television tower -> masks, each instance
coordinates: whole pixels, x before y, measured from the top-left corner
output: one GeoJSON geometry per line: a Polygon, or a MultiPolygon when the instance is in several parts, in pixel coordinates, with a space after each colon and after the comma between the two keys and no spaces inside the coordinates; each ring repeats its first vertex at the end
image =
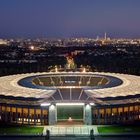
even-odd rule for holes
{"type": "Polygon", "coordinates": [[[107,40],[107,33],[105,31],[104,40],[107,40]]]}

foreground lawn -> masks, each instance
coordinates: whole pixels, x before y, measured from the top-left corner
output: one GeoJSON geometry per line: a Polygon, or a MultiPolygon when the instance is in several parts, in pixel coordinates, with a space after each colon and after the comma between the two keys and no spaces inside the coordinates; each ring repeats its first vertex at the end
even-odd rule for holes
{"type": "Polygon", "coordinates": [[[43,127],[39,127],[25,126],[0,126],[0,134],[33,134],[42,133],[43,131],[43,127]]]}
{"type": "Polygon", "coordinates": [[[140,126],[105,126],[103,127],[98,127],[98,132],[101,133],[119,133],[128,132],[126,133],[131,132],[139,132],[140,134],[140,126]]]}

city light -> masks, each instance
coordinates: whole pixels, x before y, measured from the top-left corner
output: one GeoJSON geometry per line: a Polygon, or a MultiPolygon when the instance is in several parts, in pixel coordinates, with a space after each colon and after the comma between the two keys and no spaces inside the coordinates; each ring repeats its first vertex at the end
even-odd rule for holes
{"type": "Polygon", "coordinates": [[[33,50],[36,48],[34,46],[30,46],[30,49],[33,50]]]}

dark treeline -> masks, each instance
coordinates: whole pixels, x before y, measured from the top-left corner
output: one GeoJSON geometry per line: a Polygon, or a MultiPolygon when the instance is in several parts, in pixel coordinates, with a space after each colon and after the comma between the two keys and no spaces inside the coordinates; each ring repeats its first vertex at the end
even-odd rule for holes
{"type": "Polygon", "coordinates": [[[136,75],[140,75],[140,46],[139,46],[133,45],[135,46],[123,46],[125,47],[120,46],[116,46],[88,47],[51,47],[48,49],[44,50],[35,50],[33,51],[26,48],[20,48],[11,46],[5,47],[0,46],[0,76],[14,74],[28,73],[35,72],[41,72],[48,71],[50,66],[61,65],[63,68],[66,63],[66,59],[64,56],[69,53],[73,53],[74,60],[78,67],[82,65],[89,65],[93,71],[97,71],[101,72],[102,71],[107,72],[124,73],[136,75]],[[17,60],[14,62],[8,62],[8,60],[17,60]],[[31,60],[35,60],[35,61],[31,63],[30,59],[31,60]],[[22,60],[22,62],[19,61],[22,60]],[[26,62],[23,61],[26,60],[26,62]],[[4,62],[1,61],[3,60],[4,62]]]}
{"type": "Polygon", "coordinates": [[[36,72],[43,72],[48,71],[50,66],[52,66],[59,65],[64,66],[65,62],[66,64],[66,59],[63,57],[53,56],[55,57],[50,57],[43,59],[40,60],[34,63],[0,63],[0,76],[15,74],[27,73],[36,72]]]}
{"type": "MultiPolygon", "coordinates": [[[[81,64],[82,65],[89,65],[93,71],[97,71],[101,72],[102,71],[107,72],[124,73],[136,75],[140,75],[140,58],[138,57],[128,57],[120,55],[104,56],[98,56],[90,55],[86,53],[82,54],[75,56],[75,63],[76,63],[79,68],[81,64]]],[[[1,76],[5,75],[25,73],[38,72],[42,72],[47,71],[49,70],[49,66],[60,65],[64,66],[66,63],[66,59],[63,57],[56,57],[52,58],[52,57],[44,61],[39,61],[35,63],[0,63],[0,74],[1,76]]]]}
{"type": "Polygon", "coordinates": [[[118,54],[110,55],[106,55],[100,56],[102,55],[96,56],[92,54],[90,55],[87,53],[83,53],[85,54],[80,54],[75,57],[75,62],[76,62],[78,66],[83,65],[87,65],[91,66],[92,70],[95,71],[103,71],[108,72],[123,73],[127,74],[140,75],[140,56],[135,56],[131,57],[127,55],[118,54]]]}

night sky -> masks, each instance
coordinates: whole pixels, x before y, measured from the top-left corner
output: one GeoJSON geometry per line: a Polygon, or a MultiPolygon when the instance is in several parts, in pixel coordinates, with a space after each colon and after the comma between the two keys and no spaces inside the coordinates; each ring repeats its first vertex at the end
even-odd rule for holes
{"type": "Polygon", "coordinates": [[[11,37],[71,37],[90,37],[103,36],[105,31],[111,37],[126,37],[130,38],[131,37],[136,38],[140,37],[140,0],[0,0],[0,38],[11,37]]]}

